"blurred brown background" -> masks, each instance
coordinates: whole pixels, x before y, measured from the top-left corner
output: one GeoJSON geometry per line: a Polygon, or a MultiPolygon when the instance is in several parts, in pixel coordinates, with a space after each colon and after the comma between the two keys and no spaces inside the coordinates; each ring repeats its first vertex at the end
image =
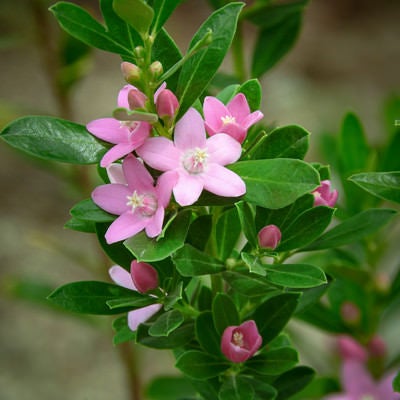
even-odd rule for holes
{"type": "MultiPolygon", "coordinates": [[[[67,184],[57,176],[76,174],[81,172],[32,160],[0,142],[0,316],[0,400],[62,399],[86,400],[127,399],[126,377],[119,350],[112,346],[111,321],[107,318],[79,319],[15,297],[17,281],[35,282],[42,279],[51,289],[70,281],[97,279],[106,273],[109,264],[99,253],[94,238],[88,235],[63,229],[70,207],[82,198],[76,187],[67,184]]],[[[263,110],[267,122],[274,121],[281,125],[292,123],[300,124],[312,132],[313,149],[312,160],[320,160],[316,144],[319,132],[337,132],[344,113],[352,109],[359,115],[371,140],[379,141],[383,134],[381,112],[383,103],[389,94],[400,90],[400,1],[348,0],[313,0],[306,11],[303,28],[297,45],[262,81],[264,92],[263,110]]],[[[42,0],[0,0],[0,77],[0,122],[2,126],[16,117],[29,114],[58,115],[64,111],[51,88],[51,73],[46,55],[59,30],[46,8],[54,2],[42,0]]],[[[90,72],[73,91],[71,117],[82,125],[93,119],[109,115],[115,104],[118,91],[124,83],[119,70],[120,57],[95,50],[91,63],[90,72]]],[[[184,51],[192,35],[210,12],[206,0],[189,0],[182,4],[166,26],[184,51]]],[[[159,371],[173,372],[173,361],[169,353],[138,350],[140,374],[145,378],[159,371]]],[[[97,1],[79,1],[84,7],[96,12],[97,1]]],[[[319,361],[317,367],[324,372],[330,371],[329,359],[319,361]]],[[[93,171],[89,168],[89,176],[80,181],[83,186],[93,171]]],[[[253,33],[249,27],[249,42],[253,33]]],[[[229,69],[229,58],[224,66],[229,69]]],[[[38,286],[38,292],[47,290],[38,286]]],[[[89,194],[91,187],[84,187],[89,194]]]]}

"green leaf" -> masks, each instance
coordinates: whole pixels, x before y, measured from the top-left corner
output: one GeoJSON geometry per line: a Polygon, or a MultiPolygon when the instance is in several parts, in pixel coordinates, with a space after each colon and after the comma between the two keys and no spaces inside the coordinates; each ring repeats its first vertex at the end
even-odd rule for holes
{"type": "Polygon", "coordinates": [[[207,215],[202,215],[198,217],[191,223],[187,236],[186,243],[190,244],[200,250],[204,250],[205,249],[212,230],[212,215],[206,214],[207,215]]]}
{"type": "Polygon", "coordinates": [[[254,218],[254,211],[248,203],[243,201],[235,203],[236,209],[237,209],[241,227],[246,238],[252,247],[254,248],[258,246],[257,232],[255,231],[254,218]]]}
{"type": "Polygon", "coordinates": [[[319,286],[328,282],[323,271],[317,267],[305,264],[281,264],[283,265],[270,266],[266,266],[267,274],[266,278],[269,283],[289,288],[309,288],[319,286]]]}
{"type": "Polygon", "coordinates": [[[154,13],[153,9],[142,0],[113,0],[113,6],[114,10],[119,17],[126,22],[131,26],[138,32],[143,36],[147,34],[151,24],[153,20],[154,13]]]}
{"type": "Polygon", "coordinates": [[[252,67],[252,76],[258,78],[259,78],[276,64],[293,46],[296,41],[299,34],[302,22],[302,15],[299,11],[298,13],[294,13],[280,23],[269,27],[263,28],[258,36],[253,54],[252,67]]]}
{"type": "Polygon", "coordinates": [[[142,294],[136,291],[131,291],[129,297],[128,296],[112,299],[105,302],[109,307],[109,308],[113,310],[118,309],[124,309],[131,308],[129,309],[137,308],[141,308],[155,303],[157,301],[153,297],[142,294]]]}
{"type": "Polygon", "coordinates": [[[349,180],[353,182],[363,189],[375,196],[376,196],[382,199],[400,203],[400,171],[394,172],[380,172],[362,173],[350,176],[349,180]]]}
{"type": "Polygon", "coordinates": [[[256,395],[255,400],[275,400],[277,395],[275,388],[268,383],[266,383],[264,377],[258,376],[256,380],[254,377],[240,375],[241,381],[246,382],[251,385],[256,395]]]}
{"type": "Polygon", "coordinates": [[[241,232],[241,228],[239,219],[238,214],[236,208],[231,208],[226,211],[221,215],[217,221],[215,228],[215,234],[217,249],[217,257],[221,260],[226,260],[232,253],[238,241],[241,232]]]}
{"type": "Polygon", "coordinates": [[[95,233],[96,231],[95,222],[91,221],[86,221],[78,219],[79,218],[72,217],[71,219],[67,221],[64,225],[65,228],[78,231],[80,232],[91,233],[95,233]]]}
{"type": "Polygon", "coordinates": [[[296,350],[291,347],[281,347],[267,352],[254,357],[249,360],[246,365],[250,369],[251,369],[258,374],[267,375],[272,375],[274,376],[279,375],[294,367],[298,361],[298,355],[296,350]]]}
{"type": "Polygon", "coordinates": [[[212,313],[209,311],[205,311],[198,316],[195,322],[196,337],[200,345],[204,351],[210,354],[215,355],[221,355],[220,345],[221,339],[216,330],[214,325],[212,313]]]}
{"type": "Polygon", "coordinates": [[[74,164],[93,164],[99,162],[107,149],[99,142],[87,131],[85,126],[61,119],[52,117],[42,116],[27,116],[14,121],[4,128],[0,135],[0,137],[10,145],[29,154],[43,159],[74,164]]]}
{"type": "Polygon", "coordinates": [[[253,255],[249,253],[241,252],[241,258],[242,260],[248,268],[250,273],[256,274],[262,276],[266,276],[266,271],[259,257],[253,255]]]}
{"type": "Polygon", "coordinates": [[[358,214],[346,220],[325,233],[317,240],[305,248],[302,249],[303,251],[316,250],[339,247],[359,240],[377,231],[388,222],[393,216],[397,214],[395,210],[381,208],[383,209],[369,209],[358,214]]]}
{"type": "Polygon", "coordinates": [[[287,323],[297,307],[298,300],[300,295],[297,293],[283,293],[270,298],[259,306],[255,311],[253,317],[257,325],[260,334],[263,338],[264,346],[278,335],[287,323]]]}
{"type": "Polygon", "coordinates": [[[212,42],[205,48],[199,51],[190,58],[184,65],[180,74],[177,88],[177,92],[180,103],[180,108],[178,118],[182,116],[207,87],[224,59],[232,41],[236,28],[237,21],[239,13],[243,7],[243,3],[230,3],[212,14],[199,29],[193,37],[189,46],[189,52],[211,29],[212,35],[212,42]]]}
{"type": "Polygon", "coordinates": [[[49,9],[54,15],[63,29],[72,36],[90,46],[114,53],[131,55],[131,51],[108,34],[105,27],[95,19],[84,9],[72,3],[63,1],[55,4],[49,9]]]}
{"type": "Polygon", "coordinates": [[[140,324],[137,331],[136,336],[136,341],[144,346],[156,349],[172,349],[184,346],[193,339],[194,335],[194,323],[187,323],[182,325],[173,331],[167,336],[154,337],[149,334],[149,330],[152,325],[146,324],[140,324]]]}
{"type": "Polygon", "coordinates": [[[299,125],[289,125],[287,126],[279,127],[270,132],[260,144],[255,152],[252,153],[252,159],[290,158],[299,159],[303,159],[308,151],[310,133],[299,125]]]}
{"type": "Polygon", "coordinates": [[[240,319],[239,314],[233,301],[230,296],[224,293],[218,293],[215,297],[212,306],[212,314],[215,328],[220,335],[222,335],[225,329],[230,326],[236,326],[240,324],[240,319]]]}
{"type": "Polygon", "coordinates": [[[280,376],[273,382],[273,386],[278,390],[278,395],[276,400],[285,400],[289,398],[293,395],[297,393],[309,384],[313,378],[315,374],[314,370],[308,367],[304,366],[300,366],[286,372],[280,376]]]}
{"type": "Polygon", "coordinates": [[[178,359],[176,363],[176,367],[180,370],[186,375],[191,378],[201,380],[206,380],[213,377],[217,376],[224,371],[229,368],[229,363],[220,361],[218,358],[213,357],[213,356],[203,352],[195,350],[191,350],[182,354],[178,359]]]}
{"type": "Polygon", "coordinates": [[[100,208],[90,199],[86,199],[79,202],[70,210],[70,214],[75,218],[79,219],[83,221],[102,222],[110,222],[114,221],[116,217],[108,213],[100,208]]]}
{"type": "Polygon", "coordinates": [[[120,121],[145,121],[150,123],[154,123],[158,121],[158,118],[157,114],[147,112],[138,110],[129,110],[125,108],[121,107],[119,107],[114,110],[112,114],[114,118],[120,121]]]}
{"type": "Polygon", "coordinates": [[[227,271],[222,274],[224,278],[234,290],[241,294],[245,296],[252,297],[261,297],[267,294],[276,290],[276,288],[272,287],[267,281],[258,275],[246,273],[242,273],[231,271],[227,271]]]}
{"type": "Polygon", "coordinates": [[[222,385],[219,394],[219,400],[253,400],[255,395],[254,390],[251,384],[244,380],[240,379],[240,376],[236,375],[232,375],[227,378],[222,385]]]}
{"type": "Polygon", "coordinates": [[[190,218],[190,212],[183,211],[172,222],[166,231],[165,236],[160,240],[148,238],[146,234],[142,232],[125,241],[124,244],[133,254],[138,261],[158,261],[166,258],[183,246],[189,226],[190,218]]]}
{"type": "Polygon", "coordinates": [[[319,206],[307,210],[298,216],[282,233],[282,239],[279,245],[276,249],[276,251],[287,251],[302,247],[312,242],[323,233],[330,223],[335,210],[329,207],[319,206]]]}
{"type": "Polygon", "coordinates": [[[136,336],[136,333],[131,330],[128,325],[127,320],[127,316],[125,315],[120,317],[115,320],[114,321],[112,326],[115,333],[113,340],[113,344],[116,345],[123,343],[128,341],[135,340],[136,336]]]}
{"type": "Polygon", "coordinates": [[[48,299],[53,303],[69,311],[80,313],[106,315],[120,313],[131,310],[133,307],[112,309],[106,303],[112,300],[124,297],[135,296],[135,292],[131,290],[115,285],[109,283],[92,281],[83,281],[66,284],[58,288],[49,295],[48,299]]]}
{"type": "Polygon", "coordinates": [[[392,384],[393,390],[396,392],[400,392],[400,370],[396,375],[396,376],[393,381],[392,384]]]}
{"type": "Polygon", "coordinates": [[[251,79],[242,84],[236,91],[236,93],[243,93],[245,96],[249,105],[250,109],[252,112],[260,109],[261,105],[262,95],[262,87],[257,79],[251,79]]]}
{"type": "Polygon", "coordinates": [[[152,30],[156,33],[163,27],[165,23],[174,11],[175,9],[183,0],[155,0],[153,7],[155,15],[153,23],[152,30]]]}
{"type": "MultiPolygon", "coordinates": [[[[379,162],[378,171],[400,171],[400,159],[398,156],[398,150],[400,147],[400,126],[396,127],[392,137],[391,137],[389,141],[386,145],[381,158],[377,161],[379,162]]],[[[400,114],[400,111],[397,111],[398,115],[400,114]]],[[[390,123],[393,124],[393,119],[390,123]]]]}
{"type": "Polygon", "coordinates": [[[184,318],[182,314],[177,310],[172,310],[162,314],[154,323],[153,323],[149,329],[148,333],[154,337],[167,336],[176,329],[184,322],[184,318]]]}
{"type": "Polygon", "coordinates": [[[311,192],[319,186],[319,176],[317,171],[308,164],[300,160],[292,159],[271,159],[267,160],[243,161],[228,166],[228,168],[239,175],[244,181],[246,185],[246,193],[243,198],[250,203],[267,208],[276,209],[284,207],[292,203],[298,198],[307,193],[311,192]]]}
{"type": "Polygon", "coordinates": [[[160,376],[151,380],[151,382],[147,386],[145,391],[146,399],[151,400],[168,400],[187,399],[191,399],[196,396],[196,392],[191,384],[185,377],[177,376],[160,376]]]}
{"type": "Polygon", "coordinates": [[[184,245],[173,254],[172,259],[179,273],[183,276],[189,277],[202,275],[213,274],[226,270],[223,263],[201,251],[198,250],[190,245],[184,245]]]}

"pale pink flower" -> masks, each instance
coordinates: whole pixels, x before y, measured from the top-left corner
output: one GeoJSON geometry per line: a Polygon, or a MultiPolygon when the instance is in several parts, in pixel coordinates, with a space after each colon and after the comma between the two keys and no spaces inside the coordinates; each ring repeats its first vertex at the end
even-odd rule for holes
{"type": "Polygon", "coordinates": [[[281,232],[279,228],[275,225],[271,224],[264,227],[258,232],[258,242],[261,248],[265,248],[273,250],[277,247],[281,239],[281,232]]]}
{"type": "Polygon", "coordinates": [[[106,241],[110,244],[133,236],[145,228],[147,236],[154,237],[161,233],[164,216],[164,210],[167,206],[169,202],[172,188],[170,180],[160,177],[155,188],[153,178],[140,161],[130,154],[124,160],[122,166],[122,174],[117,165],[110,169],[110,176],[112,183],[99,186],[92,193],[92,199],[101,208],[108,212],[119,216],[110,226],[105,234],[106,241]]]}
{"type": "MultiPolygon", "coordinates": [[[[109,143],[115,144],[103,157],[100,164],[103,167],[107,167],[113,162],[129,154],[144,142],[150,133],[151,127],[147,122],[129,121],[122,121],[112,118],[101,118],[89,122],[86,127],[89,132],[98,138],[109,143]]],[[[118,107],[129,108],[128,93],[132,90],[137,90],[133,85],[125,85],[119,93],[117,102],[118,107]]]]}
{"type": "Polygon", "coordinates": [[[260,111],[251,112],[247,100],[244,94],[238,93],[226,106],[219,100],[217,98],[209,96],[205,98],[203,108],[204,113],[206,130],[210,136],[220,133],[226,133],[241,143],[243,142],[247,134],[248,129],[254,124],[264,117],[260,111]]]}
{"type": "Polygon", "coordinates": [[[161,171],[169,171],[164,174],[174,186],[173,191],[176,201],[182,206],[190,205],[197,201],[203,189],[220,196],[229,197],[235,197],[243,195],[246,190],[245,184],[239,176],[223,166],[237,161],[241,154],[241,145],[229,136],[225,134],[216,134],[207,140],[202,116],[192,107],[178,122],[175,127],[174,141],[161,137],[149,138],[141,147],[136,150],[139,156],[151,167],[161,171]]]}
{"type": "Polygon", "coordinates": [[[323,180],[318,188],[311,193],[314,195],[314,206],[325,206],[334,207],[338,197],[338,192],[336,189],[332,191],[331,190],[331,182],[328,180],[323,180]]]}
{"type": "Polygon", "coordinates": [[[258,351],[262,344],[262,338],[258,331],[255,321],[249,320],[238,326],[230,326],[225,329],[222,335],[221,344],[221,350],[227,359],[235,363],[240,363],[245,361],[254,355],[258,351]]]}
{"type": "MultiPolygon", "coordinates": [[[[132,331],[136,331],[139,325],[145,322],[158,312],[162,308],[162,304],[157,303],[134,310],[129,311],[127,316],[128,320],[128,326],[132,331]]],[[[118,285],[134,291],[138,291],[133,281],[130,273],[123,268],[119,266],[115,265],[109,269],[109,274],[112,280],[118,285]]],[[[132,271],[132,265],[131,268],[132,271]]]]}

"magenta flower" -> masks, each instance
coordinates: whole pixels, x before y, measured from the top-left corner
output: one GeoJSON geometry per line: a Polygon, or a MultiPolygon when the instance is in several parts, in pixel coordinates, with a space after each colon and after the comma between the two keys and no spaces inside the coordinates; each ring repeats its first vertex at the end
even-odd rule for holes
{"type": "Polygon", "coordinates": [[[331,182],[328,180],[323,180],[318,188],[311,193],[314,195],[314,206],[325,206],[334,207],[338,197],[338,192],[336,189],[332,191],[331,190],[331,182]]]}
{"type": "Polygon", "coordinates": [[[160,177],[155,187],[153,186],[154,182],[152,177],[141,162],[133,156],[130,155],[124,159],[122,166],[122,174],[116,166],[111,169],[110,178],[113,183],[102,185],[96,188],[92,193],[92,199],[98,206],[108,212],[119,216],[110,226],[105,234],[106,241],[110,244],[133,236],[145,228],[147,236],[154,237],[161,233],[164,216],[164,209],[168,206],[172,188],[170,180],[160,177]]]}
{"type": "Polygon", "coordinates": [[[324,398],[324,400],[400,400],[400,393],[394,393],[392,386],[392,382],[396,373],[391,373],[384,376],[379,381],[375,381],[367,370],[364,364],[358,360],[350,359],[345,359],[343,362],[341,372],[341,380],[343,388],[343,393],[333,394],[324,398]]]}
{"type": "MultiPolygon", "coordinates": [[[[95,136],[100,139],[110,143],[115,144],[103,157],[100,164],[103,167],[107,167],[113,162],[129,154],[143,143],[148,136],[149,136],[151,127],[147,122],[129,121],[120,121],[113,118],[102,118],[89,122],[86,127],[88,131],[95,136]]],[[[128,95],[130,90],[138,90],[136,88],[130,85],[126,85],[119,93],[117,102],[119,107],[129,108],[128,95]]]]}
{"type": "MultiPolygon", "coordinates": [[[[158,312],[163,305],[156,303],[135,310],[129,311],[127,316],[128,320],[128,326],[132,331],[136,331],[139,325],[145,322],[158,312]]],[[[111,278],[114,282],[120,286],[136,291],[138,291],[133,281],[130,273],[123,268],[119,266],[115,265],[109,269],[109,274],[111,278]]],[[[132,272],[132,265],[131,270],[132,272]]]]}
{"type": "Polygon", "coordinates": [[[157,288],[159,285],[158,273],[156,269],[149,264],[144,262],[137,262],[135,259],[131,264],[131,277],[134,284],[138,291],[142,293],[146,293],[146,292],[157,288]]]}
{"type": "Polygon", "coordinates": [[[259,334],[256,324],[253,320],[249,320],[238,326],[230,326],[225,329],[222,336],[221,345],[221,350],[227,359],[235,363],[240,363],[245,361],[254,355],[262,345],[262,338],[259,334]]]}
{"type": "Polygon", "coordinates": [[[155,137],[147,139],[143,145],[136,150],[139,156],[151,167],[161,171],[169,171],[164,174],[174,187],[173,191],[176,201],[182,206],[190,205],[197,201],[203,189],[220,196],[229,197],[235,197],[243,195],[246,190],[245,184],[239,176],[223,166],[237,161],[241,154],[241,147],[239,143],[226,134],[217,134],[207,140],[203,121],[201,115],[192,107],[178,122],[175,127],[174,142],[164,137],[155,137]]]}
{"type": "Polygon", "coordinates": [[[179,103],[177,98],[173,92],[166,88],[166,83],[163,83],[157,90],[154,95],[154,100],[156,107],[158,116],[162,119],[168,124],[175,118],[177,111],[179,107],[179,103]]]}
{"type": "Polygon", "coordinates": [[[265,248],[273,250],[277,247],[281,239],[281,232],[279,228],[275,225],[271,224],[264,227],[258,232],[258,239],[259,245],[261,248],[265,248]]]}
{"type": "Polygon", "coordinates": [[[243,93],[238,93],[226,106],[219,100],[214,97],[205,97],[203,108],[204,113],[206,130],[210,136],[220,133],[225,133],[242,143],[246,137],[248,129],[254,124],[264,117],[260,111],[251,112],[246,98],[243,93]]]}

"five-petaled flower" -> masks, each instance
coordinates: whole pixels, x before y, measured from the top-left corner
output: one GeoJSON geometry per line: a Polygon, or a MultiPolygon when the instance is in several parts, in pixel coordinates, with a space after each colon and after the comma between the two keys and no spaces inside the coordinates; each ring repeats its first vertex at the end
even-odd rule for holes
{"type": "Polygon", "coordinates": [[[206,130],[210,136],[220,133],[225,133],[242,143],[246,137],[248,129],[254,124],[264,117],[261,111],[255,111],[251,113],[246,97],[242,93],[238,93],[226,106],[217,98],[209,96],[205,98],[203,106],[206,130]]]}
{"type": "MultiPolygon", "coordinates": [[[[151,127],[147,122],[131,121],[122,121],[112,118],[101,118],[89,122],[86,127],[89,132],[100,139],[116,145],[105,153],[100,163],[101,167],[106,167],[115,161],[129,154],[142,144],[149,136],[151,127]]],[[[119,93],[117,103],[118,107],[129,108],[128,95],[131,90],[138,90],[130,85],[125,85],[123,89],[119,93]]]]}
{"type": "Polygon", "coordinates": [[[158,180],[156,186],[154,186],[154,180],[141,161],[129,154],[124,160],[122,166],[122,172],[119,165],[113,165],[112,172],[110,172],[110,178],[112,183],[99,186],[92,192],[92,198],[95,204],[108,212],[119,216],[109,227],[105,236],[106,240],[109,244],[132,237],[144,229],[148,237],[155,237],[161,233],[165,210],[169,202],[171,194],[171,186],[169,180],[161,176],[158,180]]]}
{"type": "Polygon", "coordinates": [[[332,191],[331,190],[331,182],[328,180],[322,180],[320,186],[312,192],[312,193],[314,197],[314,206],[326,206],[333,207],[336,203],[338,196],[338,192],[336,189],[332,191]]]}
{"type": "MultiPolygon", "coordinates": [[[[162,305],[158,303],[156,303],[134,310],[128,312],[128,326],[132,331],[136,331],[139,325],[145,322],[158,312],[162,307],[162,305]]],[[[134,283],[131,275],[128,271],[121,267],[116,265],[109,269],[109,274],[111,278],[114,282],[120,286],[136,291],[138,290],[134,283]]],[[[135,259],[131,264],[131,274],[133,268],[136,268],[138,263],[135,259]]],[[[158,279],[157,284],[158,286],[158,279]]]]}
{"type": "Polygon", "coordinates": [[[227,359],[235,363],[240,363],[245,361],[254,355],[258,351],[262,344],[262,338],[259,333],[256,324],[254,320],[248,320],[238,326],[230,326],[225,329],[222,335],[221,344],[221,350],[227,359]]]}
{"type": "Polygon", "coordinates": [[[203,189],[220,196],[229,197],[237,197],[242,195],[246,192],[245,182],[236,174],[223,166],[238,161],[241,154],[241,145],[229,136],[225,134],[217,134],[207,139],[202,116],[192,107],[175,125],[174,142],[164,137],[155,137],[147,139],[144,144],[136,150],[137,154],[151,167],[161,171],[167,171],[163,174],[173,185],[173,191],[176,201],[182,206],[190,205],[197,201],[203,189]]]}

